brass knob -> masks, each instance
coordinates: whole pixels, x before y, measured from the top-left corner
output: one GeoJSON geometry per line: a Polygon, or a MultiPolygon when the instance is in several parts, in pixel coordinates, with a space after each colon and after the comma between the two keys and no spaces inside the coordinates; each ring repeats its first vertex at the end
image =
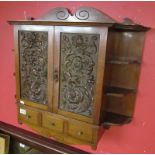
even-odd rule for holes
{"type": "Polygon", "coordinates": [[[54,126],[55,126],[55,123],[52,122],[51,125],[54,126]]]}
{"type": "Polygon", "coordinates": [[[29,119],[32,117],[30,115],[26,115],[26,118],[29,119]]]}
{"type": "Polygon", "coordinates": [[[84,132],[80,131],[79,130],[78,135],[83,135],[83,133],[84,132]]]}

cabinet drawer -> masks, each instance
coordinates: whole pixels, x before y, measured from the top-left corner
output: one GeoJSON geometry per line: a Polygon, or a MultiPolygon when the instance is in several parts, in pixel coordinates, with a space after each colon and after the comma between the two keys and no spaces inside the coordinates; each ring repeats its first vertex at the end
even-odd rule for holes
{"type": "Polygon", "coordinates": [[[54,130],[55,132],[59,132],[62,133],[63,131],[64,122],[63,119],[59,118],[54,115],[48,114],[43,114],[43,122],[42,126],[46,128],[54,130]]]}
{"type": "Polygon", "coordinates": [[[78,139],[79,139],[90,142],[92,141],[93,133],[93,129],[91,125],[84,124],[79,122],[75,123],[77,122],[69,122],[68,127],[68,133],[69,135],[78,139]]]}
{"type": "Polygon", "coordinates": [[[25,122],[36,125],[40,125],[41,123],[41,113],[35,110],[29,109],[25,107],[19,107],[19,119],[23,122],[25,122]]]}

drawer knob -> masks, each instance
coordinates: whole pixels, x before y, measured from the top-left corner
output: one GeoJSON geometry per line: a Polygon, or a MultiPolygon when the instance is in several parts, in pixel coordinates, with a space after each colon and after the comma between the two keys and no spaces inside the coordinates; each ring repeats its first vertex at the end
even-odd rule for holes
{"type": "Polygon", "coordinates": [[[26,118],[29,119],[32,117],[29,115],[27,115],[26,118]]]}
{"type": "Polygon", "coordinates": [[[55,126],[55,123],[52,122],[51,125],[54,126],[55,126]]]}
{"type": "Polygon", "coordinates": [[[84,132],[80,131],[79,130],[78,135],[83,135],[83,133],[84,132]]]}

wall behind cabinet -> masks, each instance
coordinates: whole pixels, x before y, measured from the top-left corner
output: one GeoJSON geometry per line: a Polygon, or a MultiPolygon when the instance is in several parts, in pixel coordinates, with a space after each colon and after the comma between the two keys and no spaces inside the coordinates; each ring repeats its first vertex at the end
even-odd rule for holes
{"type": "MultiPolygon", "coordinates": [[[[6,21],[12,19],[18,19],[16,20],[24,19],[28,16],[39,17],[50,9],[55,7],[59,7],[61,6],[69,8],[73,13],[79,6],[87,6],[94,7],[101,10],[115,19],[121,22],[124,17],[129,17],[137,22],[153,28],[155,28],[155,2],[90,2],[85,2],[0,2],[0,120],[22,128],[27,130],[31,130],[24,125],[20,125],[17,123],[15,99],[14,97],[15,93],[15,78],[12,73],[15,71],[14,56],[12,51],[13,47],[13,27],[9,25],[6,21]]],[[[112,127],[103,134],[99,142],[98,147],[96,151],[92,150],[89,146],[75,146],[77,147],[90,152],[95,153],[155,153],[155,125],[154,121],[155,107],[155,30],[153,29],[147,33],[145,41],[144,50],[143,61],[137,97],[135,113],[134,117],[133,122],[127,125],[120,127],[112,127]]]]}

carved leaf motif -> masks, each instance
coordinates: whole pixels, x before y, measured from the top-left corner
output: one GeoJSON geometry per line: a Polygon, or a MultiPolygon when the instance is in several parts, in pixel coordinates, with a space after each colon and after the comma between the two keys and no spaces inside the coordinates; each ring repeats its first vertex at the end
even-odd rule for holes
{"type": "Polygon", "coordinates": [[[96,82],[96,76],[97,62],[98,54],[99,38],[99,34],[86,34],[66,33],[61,33],[61,63],[60,70],[61,68],[60,85],[60,99],[59,108],[63,110],[87,116],[91,116],[92,112],[96,82]]]}
{"type": "Polygon", "coordinates": [[[21,98],[38,103],[45,104],[47,104],[47,61],[48,41],[48,33],[46,32],[42,32],[24,31],[19,31],[19,39],[20,59],[20,73],[21,93],[21,98]]]}

